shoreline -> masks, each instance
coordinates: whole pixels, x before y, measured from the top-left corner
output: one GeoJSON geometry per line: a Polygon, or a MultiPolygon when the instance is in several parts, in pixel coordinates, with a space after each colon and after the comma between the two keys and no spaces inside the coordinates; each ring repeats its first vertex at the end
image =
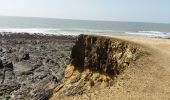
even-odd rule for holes
{"type": "MultiPolygon", "coordinates": [[[[80,33],[74,34],[70,34],[69,32],[65,33],[56,33],[58,34],[54,33],[49,34],[51,33],[36,33],[22,32],[0,32],[1,37],[2,36],[5,35],[9,35],[13,34],[11,35],[17,34],[15,35],[26,34],[30,35],[43,36],[55,36],[55,37],[59,36],[76,37],[80,35],[81,35],[81,33],[79,34],[80,33]]],[[[170,37],[166,37],[154,36],[140,35],[135,34],[137,35],[134,34],[128,34],[122,33],[124,34],[116,33],[118,34],[113,33],[115,34],[109,33],[84,33],[82,34],[89,35],[95,35],[102,36],[106,36],[111,37],[116,36],[120,37],[118,36],[125,36],[129,37],[127,36],[134,37],[142,37],[151,38],[166,39],[170,39],[170,37]]]]}

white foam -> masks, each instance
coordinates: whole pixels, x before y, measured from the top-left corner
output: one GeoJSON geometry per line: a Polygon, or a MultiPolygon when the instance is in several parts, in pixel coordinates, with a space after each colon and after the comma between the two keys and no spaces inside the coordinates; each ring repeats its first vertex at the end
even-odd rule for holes
{"type": "Polygon", "coordinates": [[[69,28],[65,29],[65,28],[60,29],[46,28],[0,28],[0,32],[3,33],[3,32],[8,33],[8,32],[15,33],[31,33],[29,34],[39,33],[45,35],[76,35],[74,36],[81,34],[102,34],[109,33],[113,33],[112,30],[101,30],[89,29],[73,28],[69,28]]]}
{"type": "Polygon", "coordinates": [[[125,32],[125,34],[138,35],[144,36],[153,37],[166,38],[170,38],[170,33],[163,32],[157,31],[139,31],[137,32],[125,32]]]}
{"type": "Polygon", "coordinates": [[[50,29],[44,29],[38,28],[40,29],[34,28],[19,28],[21,29],[17,28],[0,28],[0,32],[12,32],[16,33],[14,32],[19,33],[23,32],[32,33],[45,33],[49,30],[52,30],[50,29]]]}
{"type": "Polygon", "coordinates": [[[71,32],[61,31],[61,29],[57,29],[43,28],[0,28],[0,32],[3,33],[3,32],[8,33],[8,32],[15,33],[31,33],[29,34],[39,33],[44,35],[48,34],[49,35],[79,35],[80,33],[75,32],[71,32]]]}
{"type": "MultiPolygon", "coordinates": [[[[16,33],[31,33],[29,34],[39,33],[43,35],[71,35],[76,36],[80,34],[96,34],[101,35],[108,34],[113,35],[120,34],[120,35],[124,33],[122,32],[115,32],[111,30],[102,30],[86,29],[73,28],[67,29],[62,28],[64,29],[45,28],[0,28],[0,33],[4,33],[2,32],[9,33],[7,32],[16,33]]],[[[152,37],[168,38],[170,38],[170,31],[169,33],[157,31],[139,31],[137,32],[124,32],[125,34],[132,35],[138,35],[152,37]]]]}

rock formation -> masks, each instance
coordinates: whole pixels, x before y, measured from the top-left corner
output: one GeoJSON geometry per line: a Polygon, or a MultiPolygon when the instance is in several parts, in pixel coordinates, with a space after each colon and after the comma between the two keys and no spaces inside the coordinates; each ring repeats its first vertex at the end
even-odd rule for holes
{"type": "Polygon", "coordinates": [[[49,36],[37,34],[17,33],[7,33],[1,34],[0,32],[0,100],[45,100],[49,98],[52,93],[53,88],[62,80],[65,69],[70,60],[71,49],[73,46],[75,42],[75,37],[67,36],[49,36]]]}
{"type": "Polygon", "coordinates": [[[141,57],[144,53],[143,48],[133,43],[113,38],[98,36],[84,35],[80,35],[77,40],[77,41],[72,50],[71,59],[70,63],[67,67],[65,72],[65,76],[63,81],[60,85],[55,88],[54,93],[51,99],[51,100],[60,99],[64,96],[73,96],[78,94],[82,94],[87,91],[88,91],[95,86],[98,85],[110,86],[114,83],[114,79],[120,74],[132,63],[141,57]]]}

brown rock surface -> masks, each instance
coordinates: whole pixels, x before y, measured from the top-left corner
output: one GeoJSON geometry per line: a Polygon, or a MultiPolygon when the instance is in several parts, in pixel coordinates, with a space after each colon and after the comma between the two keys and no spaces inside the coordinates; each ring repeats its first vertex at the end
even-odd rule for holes
{"type": "Polygon", "coordinates": [[[80,35],[75,45],[72,50],[71,59],[71,61],[67,68],[65,72],[65,78],[63,82],[54,90],[54,93],[51,99],[51,100],[62,99],[66,96],[83,95],[98,86],[105,86],[103,87],[111,86],[114,82],[115,78],[125,70],[129,65],[130,64],[134,62],[141,57],[148,54],[143,48],[143,47],[133,43],[118,39],[106,37],[98,36],[84,35],[80,35]]]}
{"type": "Polygon", "coordinates": [[[120,74],[118,76],[114,81],[114,83],[111,87],[106,84],[102,84],[97,86],[95,85],[87,92],[81,95],[69,96],[65,96],[60,99],[56,98],[53,99],[58,100],[170,100],[170,48],[170,39],[166,39],[154,38],[138,36],[117,36],[109,35],[110,38],[115,38],[133,42],[138,44],[145,48],[144,51],[146,50],[149,54],[150,55],[145,55],[141,57],[137,60],[130,63],[128,67],[120,74]],[[107,86],[109,87],[104,87],[107,86]]]}

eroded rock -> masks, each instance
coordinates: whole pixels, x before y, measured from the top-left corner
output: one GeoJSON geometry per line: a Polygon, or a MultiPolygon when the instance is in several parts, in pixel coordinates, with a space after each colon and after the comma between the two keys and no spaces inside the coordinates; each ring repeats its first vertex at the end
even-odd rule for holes
{"type": "Polygon", "coordinates": [[[67,68],[65,72],[65,78],[62,84],[57,87],[56,88],[53,95],[51,99],[54,100],[58,98],[62,99],[62,96],[73,96],[78,94],[82,94],[86,91],[91,90],[92,86],[106,84],[102,86],[108,86],[113,84],[113,80],[127,68],[132,63],[141,57],[142,47],[130,42],[125,41],[113,38],[98,36],[84,35],[80,35],[77,40],[72,50],[71,59],[71,61],[67,68]]]}

